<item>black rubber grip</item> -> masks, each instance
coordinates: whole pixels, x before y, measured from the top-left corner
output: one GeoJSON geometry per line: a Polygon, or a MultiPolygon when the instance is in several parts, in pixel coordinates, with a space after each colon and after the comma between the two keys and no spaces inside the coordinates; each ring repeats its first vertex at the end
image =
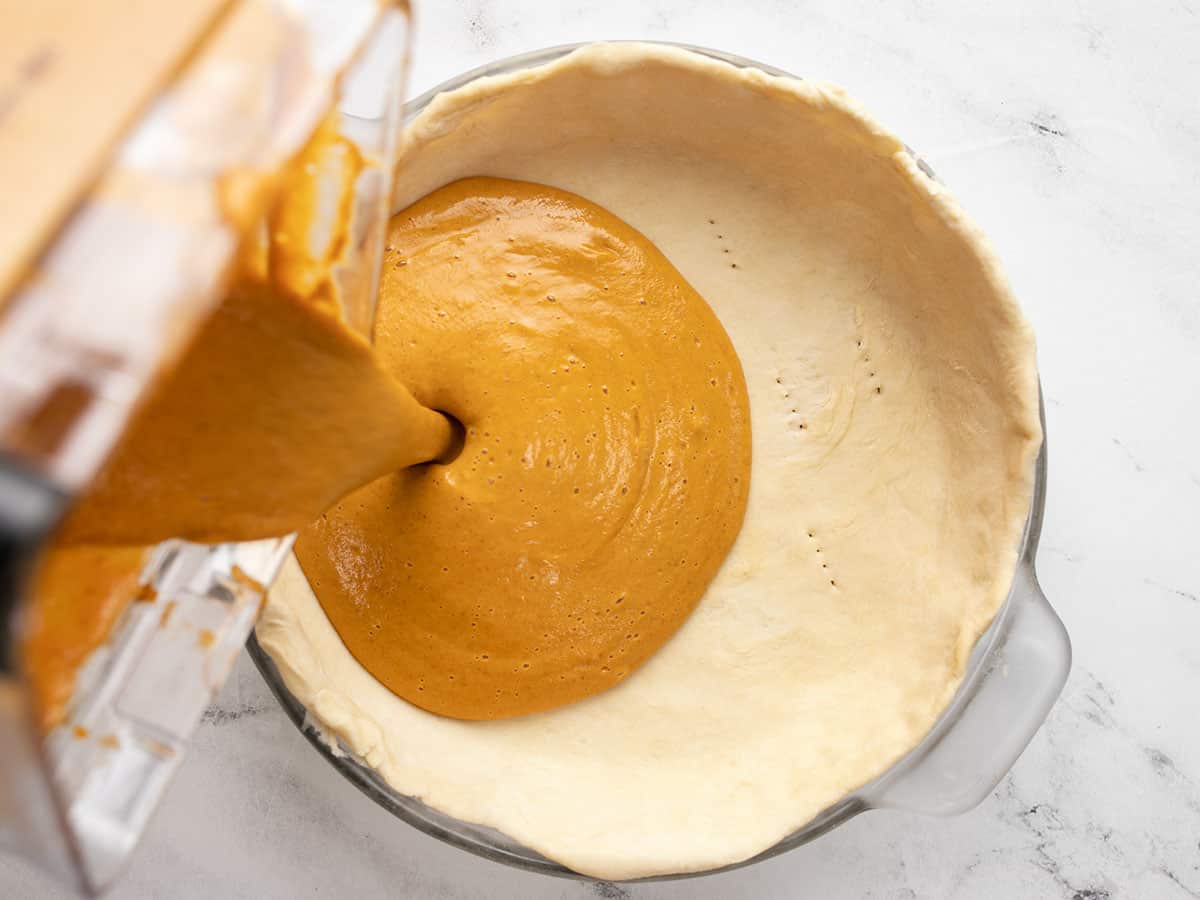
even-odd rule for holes
{"type": "Polygon", "coordinates": [[[67,497],[59,490],[9,456],[0,453],[0,673],[13,673],[15,662],[16,621],[21,607],[21,600],[39,549],[48,539],[67,506],[67,497]]]}

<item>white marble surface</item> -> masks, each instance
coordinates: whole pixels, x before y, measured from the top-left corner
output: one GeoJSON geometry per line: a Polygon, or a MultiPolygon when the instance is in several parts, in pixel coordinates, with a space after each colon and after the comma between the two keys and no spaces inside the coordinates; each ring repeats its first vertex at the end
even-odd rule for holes
{"type": "MultiPolygon", "coordinates": [[[[493,58],[554,44],[600,38],[645,37],[714,46],[845,85],[925,156],[992,237],[1038,333],[1051,449],[1049,501],[1039,571],[1074,640],[1075,666],[1061,701],[1012,772],[979,808],[957,819],[935,820],[894,812],[871,813],[804,848],[750,869],[694,881],[633,886],[587,885],[527,875],[468,856],[402,825],[343,783],[291,728],[245,657],[200,730],[192,753],[115,898],[175,897],[642,898],[818,897],[823,898],[1200,898],[1200,334],[1200,3],[1195,0],[1064,2],[1041,0],[907,0],[883,5],[867,0],[739,0],[488,1],[421,4],[413,93],[493,58]]],[[[0,857],[0,898],[62,897],[62,891],[22,863],[0,857]]]]}

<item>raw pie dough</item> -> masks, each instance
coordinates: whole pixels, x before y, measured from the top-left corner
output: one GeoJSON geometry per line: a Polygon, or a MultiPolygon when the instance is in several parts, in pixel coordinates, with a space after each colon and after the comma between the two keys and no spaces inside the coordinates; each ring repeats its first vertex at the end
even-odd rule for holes
{"type": "Polygon", "coordinates": [[[396,209],[461,176],[485,174],[556,185],[601,204],[648,236],[715,308],[741,357],[749,393],[754,455],[749,505],[741,535],[700,605],[673,639],[628,680],[601,695],[548,712],[492,723],[442,719],[401,701],[368,675],[345,650],[293,562],[274,589],[257,633],[292,691],[322,725],[396,788],[452,815],[495,828],[582,873],[612,879],[701,870],[742,860],[762,851],[883,770],[918,743],[955,692],[972,646],[1007,595],[1031,495],[1034,458],[1040,442],[1033,340],[988,246],[945,190],[921,173],[902,145],[834,87],[776,78],[668,47],[593,45],[545,66],[475,82],[436,99],[408,128],[396,209]]]}

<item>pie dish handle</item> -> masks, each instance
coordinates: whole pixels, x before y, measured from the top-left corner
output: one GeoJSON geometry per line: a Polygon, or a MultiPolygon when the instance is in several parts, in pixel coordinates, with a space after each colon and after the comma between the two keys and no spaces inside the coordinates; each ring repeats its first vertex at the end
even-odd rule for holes
{"type": "Polygon", "coordinates": [[[1001,620],[999,630],[976,678],[962,688],[942,720],[906,765],[904,761],[865,792],[862,798],[869,807],[901,809],[935,815],[959,814],[979,804],[1008,772],[1044,721],[1067,679],[1071,661],[1071,647],[1065,628],[1040,587],[1031,558],[1022,560],[1015,574],[1007,616],[1001,620]]]}

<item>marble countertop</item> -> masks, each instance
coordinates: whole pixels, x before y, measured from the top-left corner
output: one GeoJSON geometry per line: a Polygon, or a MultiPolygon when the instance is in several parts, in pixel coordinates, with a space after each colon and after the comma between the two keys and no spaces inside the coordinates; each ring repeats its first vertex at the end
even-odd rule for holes
{"type": "MultiPolygon", "coordinates": [[[[636,885],[586,884],[529,875],[469,856],[404,826],[340,780],[291,726],[244,655],[200,729],[193,749],[113,900],[136,898],[550,898],[931,897],[944,898],[1200,898],[1200,307],[1200,4],[1193,0],[1105,0],[1084,4],[1030,0],[907,0],[883,5],[869,0],[740,0],[565,0],[421,3],[412,94],[491,59],[544,46],[589,39],[643,37],[713,46],[844,85],[924,155],[994,241],[1038,335],[1050,449],[1049,499],[1039,562],[1041,582],[1072,634],[1076,661],[1063,696],[1014,769],[979,808],[951,820],[875,811],[794,852],[747,869],[697,880],[636,885]]],[[[62,890],[21,862],[0,856],[0,897],[64,898],[62,890]]]]}

